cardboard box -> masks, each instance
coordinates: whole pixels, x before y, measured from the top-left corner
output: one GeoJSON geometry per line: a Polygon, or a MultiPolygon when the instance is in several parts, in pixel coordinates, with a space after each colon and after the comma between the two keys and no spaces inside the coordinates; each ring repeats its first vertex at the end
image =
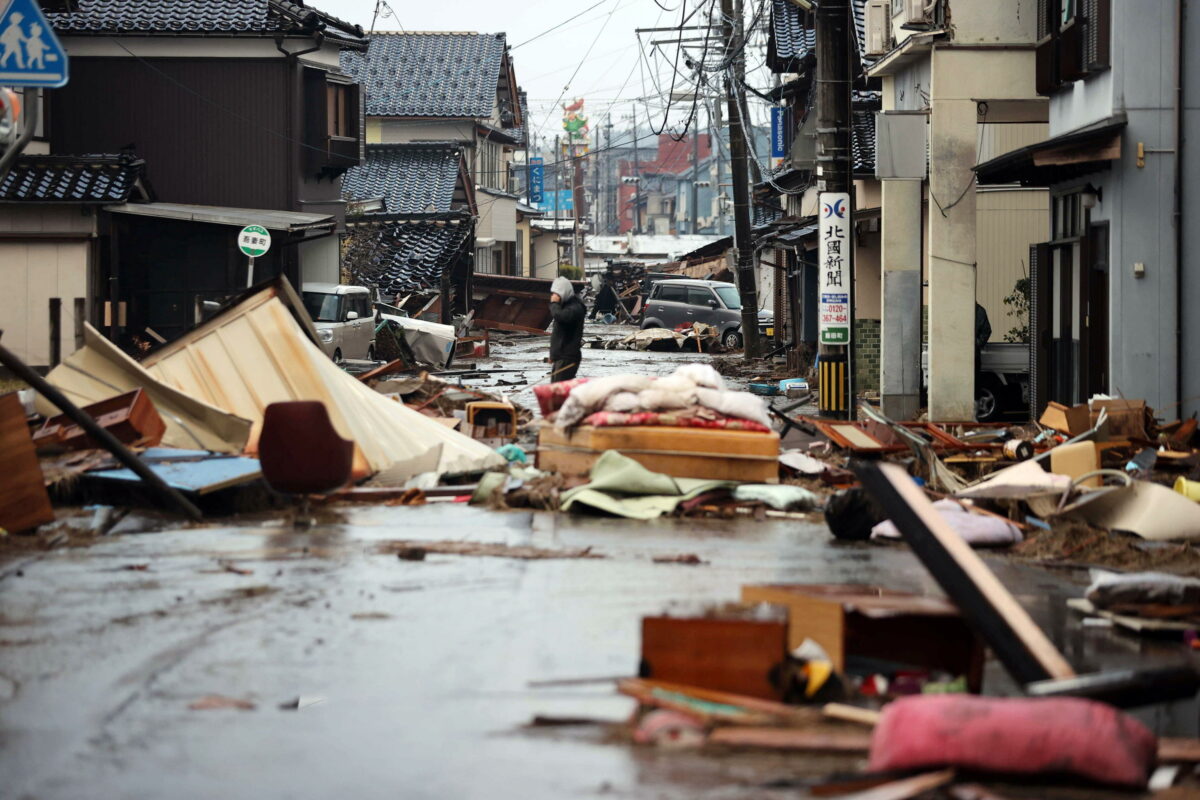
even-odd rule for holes
{"type": "Polygon", "coordinates": [[[1083,404],[1068,408],[1058,402],[1050,401],[1039,421],[1042,426],[1051,428],[1070,437],[1078,436],[1093,427],[1088,406],[1083,404]]]}
{"type": "Polygon", "coordinates": [[[977,693],[981,690],[984,660],[983,643],[961,616],[957,608],[948,601],[887,590],[875,586],[824,584],[743,585],[741,597],[743,603],[768,603],[786,607],[788,615],[787,645],[789,653],[809,638],[824,648],[837,671],[844,671],[848,656],[886,660],[966,676],[969,690],[977,693]]]}
{"type": "Polygon", "coordinates": [[[1090,403],[1090,424],[1094,425],[1101,409],[1106,409],[1108,414],[1107,431],[1110,439],[1149,439],[1146,429],[1147,407],[1144,400],[1109,399],[1111,400],[1096,400],[1090,403]]]}

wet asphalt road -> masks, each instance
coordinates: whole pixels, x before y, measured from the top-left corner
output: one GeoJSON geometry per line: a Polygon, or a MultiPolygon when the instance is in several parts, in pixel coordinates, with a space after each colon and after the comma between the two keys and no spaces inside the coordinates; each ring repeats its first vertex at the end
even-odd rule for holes
{"type": "MultiPolygon", "coordinates": [[[[819,523],[673,521],[644,524],[523,512],[502,513],[460,506],[344,509],[345,520],[298,533],[273,521],[244,520],[236,527],[117,534],[90,548],[54,551],[30,562],[7,564],[0,585],[2,664],[0,668],[0,796],[7,798],[416,797],[764,797],[763,783],[809,773],[821,765],[812,759],[660,753],[607,740],[595,729],[524,730],[534,715],[625,719],[632,707],[607,684],[538,688],[530,682],[626,675],[636,671],[641,616],[735,599],[746,582],[861,582],[936,594],[932,580],[904,548],[833,544],[819,523]],[[492,541],[556,549],[592,546],[605,559],[532,561],[441,555],[416,563],[377,552],[379,543],[393,538],[492,541]],[[255,710],[188,710],[189,704],[210,693],[251,700],[255,710]],[[652,556],[697,553],[708,565],[654,564],[652,556]],[[297,711],[278,707],[299,697],[317,703],[297,711]]],[[[1054,574],[998,563],[1001,574],[1080,667],[1146,662],[1146,644],[1102,630],[1082,629],[1062,611],[1062,599],[1079,590],[1054,574]]],[[[1186,729],[1195,713],[1157,711],[1143,718],[1161,731],[1186,729]]],[[[1006,682],[993,664],[990,689],[1004,691],[1006,682]]]]}
{"type": "MultiPolygon", "coordinates": [[[[935,582],[903,547],[834,544],[821,521],[667,521],[648,523],[430,504],[419,508],[341,507],[334,518],[300,533],[268,515],[224,527],[173,528],[143,517],[131,518],[90,548],[62,549],[0,565],[0,798],[519,798],[523,800],[585,797],[704,798],[795,797],[797,790],[767,788],[768,783],[860,764],[794,756],[673,753],[633,747],[596,727],[527,730],[534,715],[625,719],[633,706],[607,683],[538,687],[530,683],[634,674],[637,667],[641,616],[734,600],[747,582],[856,582],[937,595],[935,582]],[[535,561],[440,555],[416,563],[379,552],[379,544],[394,539],[491,541],[556,549],[592,546],[604,559],[535,561]],[[189,704],[211,693],[252,701],[255,709],[188,710],[189,704]],[[653,556],[696,553],[706,565],[654,564],[653,556]],[[279,708],[299,698],[307,705],[298,711],[279,708]]],[[[1079,593],[1080,574],[1048,572],[997,560],[994,567],[1080,670],[1174,658],[1177,651],[1098,629],[1084,629],[1064,611],[1063,598],[1079,593]]],[[[1195,709],[1154,710],[1142,717],[1161,732],[1194,733],[1195,709]]],[[[990,691],[1011,689],[993,663],[987,675],[990,691]]]]}

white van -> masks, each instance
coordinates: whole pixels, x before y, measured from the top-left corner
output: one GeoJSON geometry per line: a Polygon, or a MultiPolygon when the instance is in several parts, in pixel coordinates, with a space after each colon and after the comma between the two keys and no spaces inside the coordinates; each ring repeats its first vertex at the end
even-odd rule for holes
{"type": "Polygon", "coordinates": [[[339,364],[345,359],[360,359],[375,360],[375,324],[373,307],[369,290],[364,287],[322,283],[305,283],[301,286],[304,304],[317,330],[323,351],[339,364]]]}

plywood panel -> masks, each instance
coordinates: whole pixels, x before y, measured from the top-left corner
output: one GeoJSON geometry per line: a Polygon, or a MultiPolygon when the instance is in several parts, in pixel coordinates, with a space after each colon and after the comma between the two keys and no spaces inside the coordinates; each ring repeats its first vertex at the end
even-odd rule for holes
{"type": "Polygon", "coordinates": [[[11,532],[20,532],[54,520],[55,516],[43,482],[43,477],[23,408],[16,394],[10,393],[0,396],[0,477],[0,527],[11,532]]]}

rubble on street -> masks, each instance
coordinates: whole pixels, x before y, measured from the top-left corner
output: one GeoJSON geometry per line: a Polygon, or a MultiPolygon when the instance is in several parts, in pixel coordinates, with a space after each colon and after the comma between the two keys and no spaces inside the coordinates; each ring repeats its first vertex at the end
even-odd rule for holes
{"type": "Polygon", "coordinates": [[[1179,800],[1200,797],[1200,240],[1194,220],[1200,15],[1185,2],[949,0],[572,0],[517,8],[476,0],[429,5],[309,0],[2,0],[0,13],[0,799],[151,798],[655,798],[659,800],[1179,800]]]}

